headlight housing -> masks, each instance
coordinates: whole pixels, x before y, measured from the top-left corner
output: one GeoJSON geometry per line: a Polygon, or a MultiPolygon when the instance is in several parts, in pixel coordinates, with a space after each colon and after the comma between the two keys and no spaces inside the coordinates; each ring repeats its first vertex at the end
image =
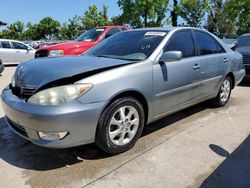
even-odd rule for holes
{"type": "Polygon", "coordinates": [[[71,84],[73,85],[68,85],[56,87],[48,89],[46,89],[35,94],[29,98],[27,102],[29,103],[41,105],[58,105],[64,103],[69,102],[75,99],[88,92],[93,86],[92,84],[71,84]]]}
{"type": "Polygon", "coordinates": [[[49,53],[49,57],[63,56],[64,55],[64,51],[62,50],[51,50],[49,53]]]}

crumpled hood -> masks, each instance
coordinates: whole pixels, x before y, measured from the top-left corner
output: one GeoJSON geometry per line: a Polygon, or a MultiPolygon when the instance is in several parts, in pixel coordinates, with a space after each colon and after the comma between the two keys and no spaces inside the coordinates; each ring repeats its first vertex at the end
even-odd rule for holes
{"type": "Polygon", "coordinates": [[[237,51],[243,55],[250,55],[250,46],[245,46],[247,47],[240,47],[235,50],[237,51]]]}
{"type": "Polygon", "coordinates": [[[15,74],[15,79],[17,83],[21,81],[22,85],[29,86],[34,86],[38,89],[47,84],[53,82],[57,80],[68,78],[81,74],[93,71],[104,69],[115,67],[132,63],[134,62],[123,60],[103,58],[84,56],[66,56],[68,57],[50,58],[46,58],[36,59],[20,64],[17,68],[15,74]]]}

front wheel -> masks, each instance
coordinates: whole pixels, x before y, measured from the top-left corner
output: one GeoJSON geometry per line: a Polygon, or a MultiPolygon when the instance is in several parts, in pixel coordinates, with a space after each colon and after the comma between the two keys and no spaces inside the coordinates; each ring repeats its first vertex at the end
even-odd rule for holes
{"type": "Polygon", "coordinates": [[[99,120],[96,135],[96,144],[102,149],[106,152],[112,154],[116,154],[124,152],[132,148],[140,136],[144,126],[145,120],[145,116],[143,107],[141,103],[137,100],[131,97],[125,97],[116,100],[107,107],[102,114],[99,120]]]}
{"type": "Polygon", "coordinates": [[[218,107],[222,107],[226,105],[230,98],[232,87],[232,79],[230,77],[226,77],[223,82],[221,86],[220,90],[217,96],[213,101],[214,104],[218,107]]]}

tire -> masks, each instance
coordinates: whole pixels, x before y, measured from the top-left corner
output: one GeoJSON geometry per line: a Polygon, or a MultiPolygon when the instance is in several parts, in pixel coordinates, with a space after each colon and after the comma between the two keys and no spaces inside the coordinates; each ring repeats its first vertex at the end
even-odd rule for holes
{"type": "Polygon", "coordinates": [[[217,107],[222,107],[226,105],[229,100],[231,95],[232,85],[232,80],[228,75],[223,81],[218,94],[216,98],[214,99],[213,100],[213,104],[217,107]]]}
{"type": "Polygon", "coordinates": [[[95,141],[96,145],[106,152],[110,154],[118,154],[126,151],[130,149],[134,146],[136,142],[139,138],[143,130],[145,121],[145,115],[144,110],[142,105],[139,101],[134,98],[130,97],[125,97],[118,99],[113,102],[105,109],[100,118],[98,124],[95,141]]]}

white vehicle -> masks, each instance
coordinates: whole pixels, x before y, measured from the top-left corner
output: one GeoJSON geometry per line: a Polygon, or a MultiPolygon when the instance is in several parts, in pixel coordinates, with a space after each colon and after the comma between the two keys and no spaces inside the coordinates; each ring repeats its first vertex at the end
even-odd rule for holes
{"type": "Polygon", "coordinates": [[[36,50],[29,46],[19,41],[10,40],[8,39],[0,39],[0,58],[5,65],[8,64],[17,64],[21,62],[29,60],[34,58],[36,50]]]}

